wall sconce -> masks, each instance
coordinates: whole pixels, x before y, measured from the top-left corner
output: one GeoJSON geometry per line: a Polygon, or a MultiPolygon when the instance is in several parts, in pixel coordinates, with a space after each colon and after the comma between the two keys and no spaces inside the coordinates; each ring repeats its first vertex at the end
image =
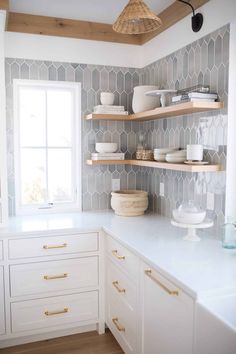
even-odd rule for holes
{"type": "Polygon", "coordinates": [[[192,22],[192,30],[195,32],[199,32],[202,27],[203,23],[203,15],[200,13],[195,14],[195,10],[194,8],[189,2],[181,0],[177,0],[191,7],[192,11],[193,11],[192,22]]]}

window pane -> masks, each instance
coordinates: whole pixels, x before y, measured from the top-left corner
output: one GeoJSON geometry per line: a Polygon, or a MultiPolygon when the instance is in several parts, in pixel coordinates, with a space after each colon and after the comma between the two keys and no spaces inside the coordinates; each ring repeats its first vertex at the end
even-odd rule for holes
{"type": "Polygon", "coordinates": [[[20,124],[20,146],[45,146],[46,140],[46,110],[45,91],[38,89],[22,88],[20,89],[19,100],[20,124]]]}
{"type": "Polygon", "coordinates": [[[22,204],[33,204],[42,203],[46,202],[47,197],[46,194],[46,163],[45,150],[41,149],[21,149],[21,185],[22,197],[21,195],[22,204]]]}
{"type": "Polygon", "coordinates": [[[71,149],[48,149],[48,178],[49,200],[51,202],[57,202],[72,201],[72,163],[71,165],[72,154],[71,149]]]}
{"type": "Polygon", "coordinates": [[[72,112],[72,93],[67,90],[47,90],[47,116],[48,122],[47,120],[48,126],[48,145],[52,147],[60,146],[65,147],[71,147],[71,132],[72,126],[71,128],[72,112]]]}

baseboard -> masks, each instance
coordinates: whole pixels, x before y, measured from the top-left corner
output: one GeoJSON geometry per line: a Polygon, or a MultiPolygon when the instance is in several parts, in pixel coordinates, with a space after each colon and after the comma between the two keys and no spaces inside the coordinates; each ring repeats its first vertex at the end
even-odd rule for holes
{"type": "Polygon", "coordinates": [[[69,328],[65,330],[59,330],[48,333],[44,333],[33,335],[23,337],[4,339],[5,340],[0,340],[0,348],[5,348],[22,344],[51,339],[70,335],[88,332],[91,331],[97,330],[97,325],[95,324],[91,324],[93,325],[88,325],[80,327],[70,328],[69,328]]]}

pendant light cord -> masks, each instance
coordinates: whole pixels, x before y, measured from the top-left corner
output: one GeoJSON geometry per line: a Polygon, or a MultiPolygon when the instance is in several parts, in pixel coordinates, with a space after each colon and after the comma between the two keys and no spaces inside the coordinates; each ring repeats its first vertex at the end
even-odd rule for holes
{"type": "Polygon", "coordinates": [[[195,16],[195,10],[193,6],[191,6],[193,5],[188,2],[183,0],[178,0],[178,1],[183,3],[191,7],[191,8],[193,12],[193,16],[195,16]]]}

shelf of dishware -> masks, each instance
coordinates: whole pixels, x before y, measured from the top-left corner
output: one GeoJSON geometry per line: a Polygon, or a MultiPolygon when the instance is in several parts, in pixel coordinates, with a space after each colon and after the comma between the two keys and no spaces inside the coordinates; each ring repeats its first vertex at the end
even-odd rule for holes
{"type": "Polygon", "coordinates": [[[165,118],[175,117],[188,114],[203,112],[222,109],[224,106],[224,102],[204,102],[197,101],[193,102],[187,102],[173,105],[164,107],[159,107],[155,109],[139,113],[127,115],[111,114],[104,114],[92,113],[86,116],[86,120],[103,120],[126,121],[137,121],[154,120],[158,119],[165,118]]]}
{"type": "Polygon", "coordinates": [[[162,169],[179,171],[186,172],[215,172],[222,171],[222,167],[223,166],[214,164],[216,165],[211,164],[205,165],[192,165],[181,163],[175,163],[161,162],[153,161],[137,160],[131,159],[133,160],[87,160],[86,164],[91,166],[108,165],[128,165],[135,166],[148,167],[162,169]]]}

